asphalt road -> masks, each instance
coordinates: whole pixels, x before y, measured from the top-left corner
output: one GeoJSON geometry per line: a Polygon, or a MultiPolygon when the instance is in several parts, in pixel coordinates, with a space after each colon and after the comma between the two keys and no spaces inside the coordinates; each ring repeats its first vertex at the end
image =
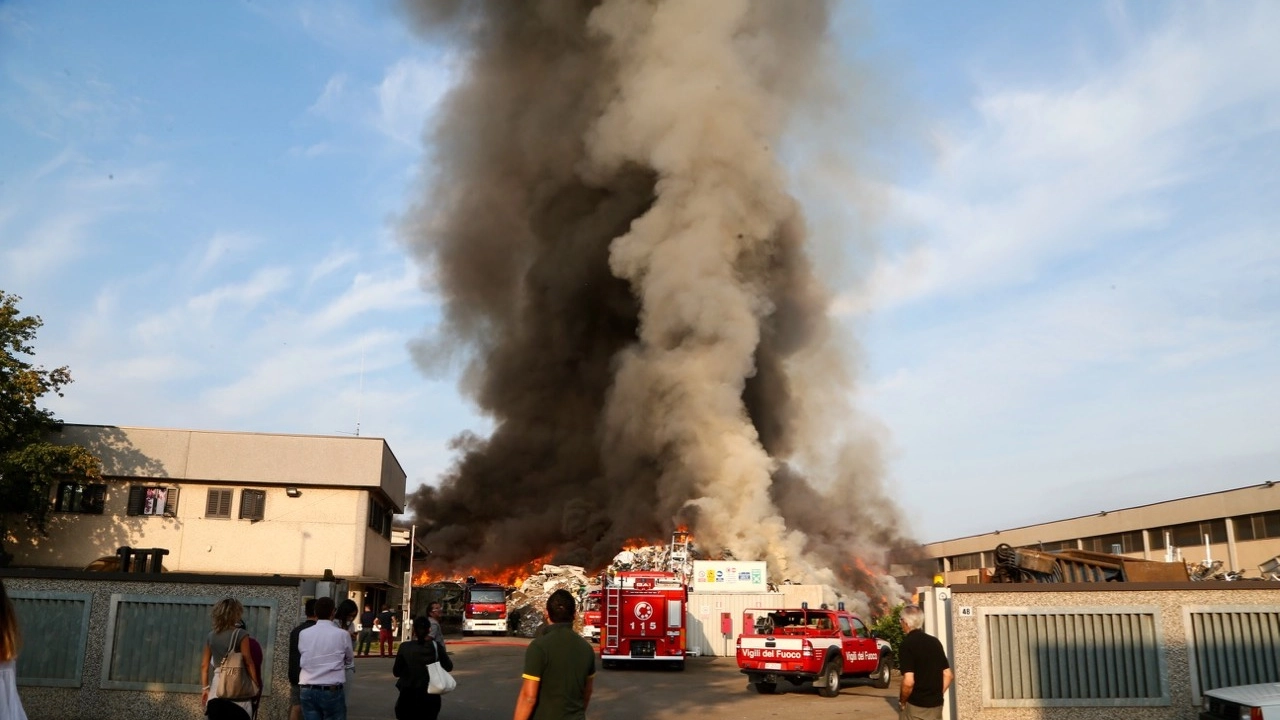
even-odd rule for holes
{"type": "MultiPolygon", "coordinates": [[[[897,675],[889,689],[878,690],[863,681],[845,681],[837,698],[821,698],[810,685],[795,687],[783,682],[776,695],[762,696],[749,689],[733,658],[688,658],[684,672],[656,669],[598,670],[588,720],[724,720],[750,718],[802,718],[809,720],[832,718],[896,718],[897,675]]],[[[448,638],[449,651],[454,661],[458,688],[443,698],[442,720],[510,720],[519,687],[525,640],[514,638],[466,638],[448,638]]],[[[386,720],[393,718],[396,696],[391,658],[359,658],[356,677],[348,697],[348,717],[352,720],[386,720]]]]}

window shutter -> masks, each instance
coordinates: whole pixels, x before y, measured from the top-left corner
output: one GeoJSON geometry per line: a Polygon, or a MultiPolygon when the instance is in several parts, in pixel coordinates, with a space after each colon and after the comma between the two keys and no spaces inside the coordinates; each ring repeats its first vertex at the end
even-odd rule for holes
{"type": "Polygon", "coordinates": [[[105,505],[106,484],[94,484],[86,486],[83,497],[83,512],[97,514],[103,514],[105,505]]]}
{"type": "Polygon", "coordinates": [[[134,516],[141,515],[143,512],[146,493],[146,487],[138,485],[132,485],[129,490],[129,493],[126,512],[128,516],[134,516]]]}
{"type": "Polygon", "coordinates": [[[230,512],[232,497],[232,491],[229,489],[208,489],[206,508],[206,517],[226,518],[230,518],[230,512]]]}
{"type": "Polygon", "coordinates": [[[167,491],[164,515],[168,517],[176,517],[177,511],[179,488],[175,487],[170,487],[167,491]]]}
{"type": "Polygon", "coordinates": [[[252,521],[259,521],[263,519],[265,506],[265,491],[244,489],[241,494],[241,506],[239,518],[244,519],[248,519],[252,521]]]}

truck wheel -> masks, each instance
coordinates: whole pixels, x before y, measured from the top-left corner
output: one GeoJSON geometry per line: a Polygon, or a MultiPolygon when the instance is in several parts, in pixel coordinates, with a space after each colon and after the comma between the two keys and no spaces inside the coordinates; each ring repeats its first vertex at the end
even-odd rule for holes
{"type": "Polygon", "coordinates": [[[838,660],[829,661],[822,671],[821,679],[826,681],[823,686],[818,687],[818,692],[820,696],[829,698],[838,696],[840,689],[840,661],[838,660]]]}
{"type": "Polygon", "coordinates": [[[889,656],[885,655],[881,655],[876,671],[871,676],[871,683],[874,688],[883,689],[890,687],[890,679],[892,662],[889,656]]]}
{"type": "Polygon", "coordinates": [[[760,681],[752,684],[757,693],[764,695],[770,695],[776,693],[776,682],[768,682],[760,681]]]}

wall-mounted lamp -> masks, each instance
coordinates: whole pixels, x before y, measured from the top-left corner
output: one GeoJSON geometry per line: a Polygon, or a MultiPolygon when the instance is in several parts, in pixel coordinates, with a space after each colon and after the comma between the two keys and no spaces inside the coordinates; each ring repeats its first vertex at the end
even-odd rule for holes
{"type": "Polygon", "coordinates": [[[285,491],[287,496],[293,498],[300,497],[301,493],[298,487],[287,487],[285,491]]]}

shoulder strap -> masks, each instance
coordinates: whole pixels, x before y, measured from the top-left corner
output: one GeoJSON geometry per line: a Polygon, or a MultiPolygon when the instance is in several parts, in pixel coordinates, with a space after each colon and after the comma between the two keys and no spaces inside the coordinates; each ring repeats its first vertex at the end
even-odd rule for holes
{"type": "Polygon", "coordinates": [[[233,652],[236,646],[236,639],[239,629],[234,627],[232,635],[227,652],[228,656],[231,652],[233,652]]]}

